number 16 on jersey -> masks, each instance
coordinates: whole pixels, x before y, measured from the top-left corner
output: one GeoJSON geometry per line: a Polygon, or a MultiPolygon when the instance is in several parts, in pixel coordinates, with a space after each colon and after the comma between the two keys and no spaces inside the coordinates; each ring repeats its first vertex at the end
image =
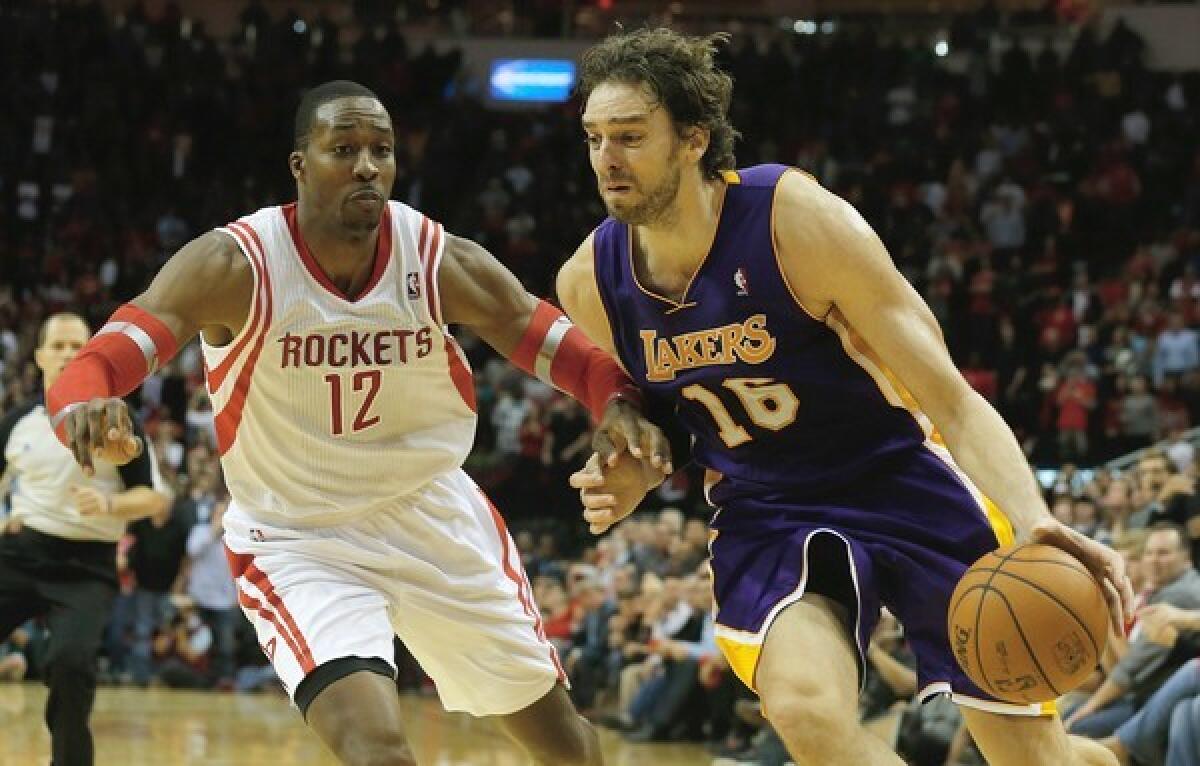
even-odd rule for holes
{"type": "MultiPolygon", "coordinates": [[[[787,384],[770,378],[731,378],[723,381],[722,386],[736,394],[750,420],[756,425],[767,430],[778,431],[788,426],[796,419],[799,403],[795,394],[787,384]]],[[[752,440],[752,436],[743,426],[738,424],[728,409],[715,393],[697,383],[683,388],[680,392],[685,398],[699,402],[709,411],[718,427],[720,437],[727,447],[732,448],[752,440]]]]}

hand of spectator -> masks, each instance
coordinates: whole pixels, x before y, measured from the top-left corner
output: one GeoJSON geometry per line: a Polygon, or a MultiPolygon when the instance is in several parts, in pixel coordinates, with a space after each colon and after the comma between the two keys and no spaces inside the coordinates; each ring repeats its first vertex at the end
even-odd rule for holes
{"type": "Polygon", "coordinates": [[[627,657],[647,654],[649,650],[645,644],[631,641],[626,643],[623,648],[624,654],[627,657]]]}
{"type": "Polygon", "coordinates": [[[714,689],[719,685],[728,666],[724,661],[722,654],[718,653],[713,655],[706,655],[701,658],[698,670],[698,682],[706,689],[714,689]]]}
{"type": "Polygon", "coordinates": [[[90,516],[106,515],[111,512],[112,504],[108,495],[95,487],[84,485],[73,485],[69,489],[72,499],[80,515],[90,516]]]}
{"type": "Polygon", "coordinates": [[[1054,546],[1067,552],[1083,563],[1100,584],[1109,607],[1111,624],[1116,630],[1123,632],[1125,623],[1124,615],[1131,613],[1134,596],[1132,586],[1125,569],[1124,559],[1117,551],[1074,530],[1051,517],[1047,517],[1035,525],[1030,531],[1028,541],[1054,546]]]}
{"type": "Polygon", "coordinates": [[[1168,604],[1153,604],[1145,607],[1137,612],[1142,628],[1142,634],[1147,640],[1160,645],[1169,647],[1173,646],[1178,638],[1180,627],[1185,624],[1187,615],[1183,610],[1168,604]]]}
{"type": "Polygon", "coordinates": [[[92,476],[95,472],[93,460],[97,458],[116,465],[124,465],[140,455],[144,446],[141,439],[135,435],[127,406],[119,397],[96,398],[76,406],[68,412],[63,423],[66,436],[66,444],[87,476],[92,476]]]}
{"type": "Polygon", "coordinates": [[[1064,719],[1063,724],[1066,729],[1070,731],[1074,724],[1091,713],[1086,703],[1085,704],[1076,709],[1071,715],[1064,719]]]}
{"type": "Polygon", "coordinates": [[[13,535],[19,533],[23,526],[23,524],[21,520],[17,518],[9,518],[4,526],[4,534],[13,535]]]}
{"type": "Polygon", "coordinates": [[[627,454],[617,454],[615,464],[606,466],[601,455],[595,452],[583,468],[570,477],[569,482],[572,487],[579,489],[584,510],[584,516],[593,534],[602,534],[612,526],[632,513],[651,488],[662,482],[662,475],[659,469],[627,454]]]}
{"type": "Polygon", "coordinates": [[[675,660],[682,660],[687,659],[690,655],[687,646],[682,642],[671,640],[664,640],[658,648],[658,653],[665,658],[675,660]]]}
{"type": "Polygon", "coordinates": [[[1194,493],[1194,484],[1192,478],[1183,474],[1173,474],[1166,480],[1161,489],[1159,495],[1159,499],[1163,501],[1177,494],[1187,494],[1189,495],[1194,493]]]}
{"type": "Polygon", "coordinates": [[[228,509],[229,503],[229,499],[222,499],[215,503],[210,522],[213,532],[214,539],[220,539],[224,534],[223,523],[224,515],[228,509]]]}

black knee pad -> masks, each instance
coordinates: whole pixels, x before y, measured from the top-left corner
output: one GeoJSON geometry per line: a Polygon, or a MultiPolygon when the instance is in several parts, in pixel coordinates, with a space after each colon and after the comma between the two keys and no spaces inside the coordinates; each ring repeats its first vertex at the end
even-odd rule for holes
{"type": "Polygon", "coordinates": [[[395,679],[395,673],[390,665],[380,657],[367,658],[355,656],[339,658],[325,662],[316,668],[305,677],[296,688],[293,698],[302,715],[306,718],[308,708],[321,691],[336,681],[353,673],[361,671],[373,672],[391,679],[395,679]]]}

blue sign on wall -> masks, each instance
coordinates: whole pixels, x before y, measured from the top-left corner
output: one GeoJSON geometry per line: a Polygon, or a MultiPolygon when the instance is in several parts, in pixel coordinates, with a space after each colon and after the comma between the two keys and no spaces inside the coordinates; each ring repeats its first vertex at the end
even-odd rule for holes
{"type": "Polygon", "coordinates": [[[568,99],[576,80],[576,67],[574,61],[563,59],[497,59],[492,62],[489,77],[489,95],[491,99],[498,101],[549,102],[562,102],[568,99]]]}

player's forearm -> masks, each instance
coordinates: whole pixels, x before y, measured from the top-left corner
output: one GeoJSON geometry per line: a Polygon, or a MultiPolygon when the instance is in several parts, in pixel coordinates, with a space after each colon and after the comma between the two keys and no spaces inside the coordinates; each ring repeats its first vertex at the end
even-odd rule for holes
{"type": "Polygon", "coordinates": [[[46,393],[47,409],[61,440],[67,436],[60,427],[67,411],[92,399],[126,395],[135,389],[145,377],[171,359],[178,350],[178,343],[171,330],[157,317],[130,303],[118,309],[104,326],[66,367],[46,393]]]}
{"type": "Polygon", "coordinates": [[[947,418],[938,425],[947,446],[957,463],[984,495],[997,505],[1013,524],[1018,541],[1025,540],[1034,524],[1049,517],[1049,512],[1027,461],[1012,431],[996,411],[978,393],[972,392],[962,404],[956,417],[947,418]]]}
{"type": "Polygon", "coordinates": [[[584,405],[597,422],[602,419],[606,405],[617,394],[640,402],[640,394],[616,361],[597,346],[558,309],[540,300],[529,314],[515,349],[505,354],[515,366],[569,395],[584,405]]]}
{"type": "Polygon", "coordinates": [[[171,499],[168,496],[149,487],[135,487],[111,496],[111,515],[126,521],[133,521],[166,513],[171,499]]]}

